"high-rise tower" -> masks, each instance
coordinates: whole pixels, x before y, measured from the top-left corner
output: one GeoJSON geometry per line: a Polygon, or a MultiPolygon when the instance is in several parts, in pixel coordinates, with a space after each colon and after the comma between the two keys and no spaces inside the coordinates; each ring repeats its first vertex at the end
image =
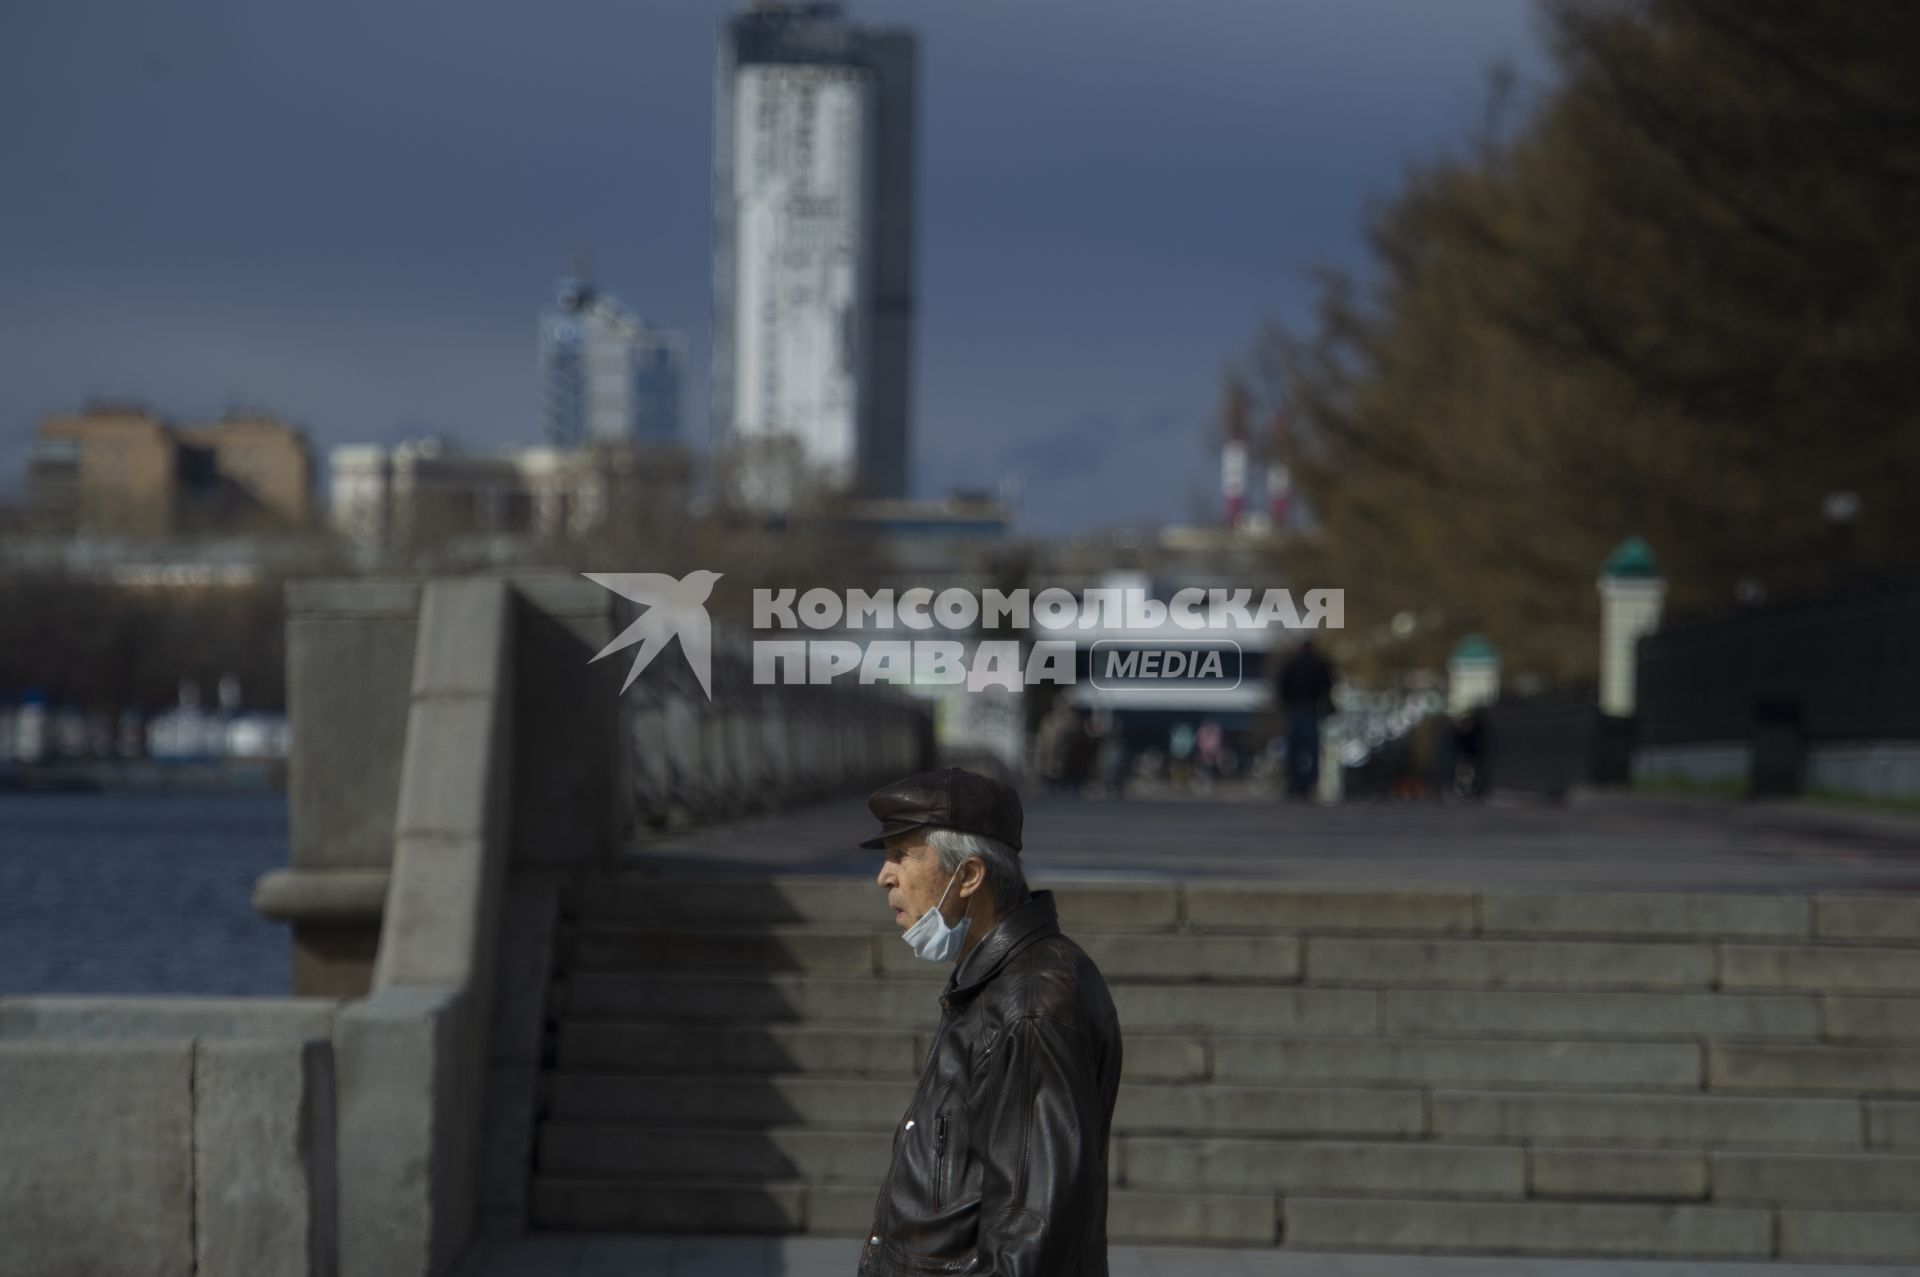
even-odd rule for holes
{"type": "Polygon", "coordinates": [[[714,195],[713,441],[716,453],[738,457],[748,499],[779,507],[790,494],[789,480],[771,472],[794,459],[829,485],[873,496],[906,496],[910,403],[915,42],[910,33],[860,29],[847,22],[836,4],[762,4],[725,22],[717,60],[714,195]]]}

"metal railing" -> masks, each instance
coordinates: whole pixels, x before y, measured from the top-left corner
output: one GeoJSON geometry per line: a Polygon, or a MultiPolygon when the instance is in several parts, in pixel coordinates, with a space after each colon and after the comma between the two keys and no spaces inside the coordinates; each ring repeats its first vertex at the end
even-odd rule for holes
{"type": "Polygon", "coordinates": [[[636,833],[691,825],[782,808],[859,789],[932,766],[932,704],[897,687],[844,681],[823,685],[755,684],[750,641],[715,629],[712,642],[711,699],[676,652],[654,662],[623,696],[636,833]]]}
{"type": "Polygon", "coordinates": [[[1636,697],[1639,742],[1657,744],[1750,739],[1766,707],[1793,706],[1809,739],[1920,739],[1920,584],[1906,582],[1754,609],[1722,617],[1667,626],[1639,640],[1636,697]]]}

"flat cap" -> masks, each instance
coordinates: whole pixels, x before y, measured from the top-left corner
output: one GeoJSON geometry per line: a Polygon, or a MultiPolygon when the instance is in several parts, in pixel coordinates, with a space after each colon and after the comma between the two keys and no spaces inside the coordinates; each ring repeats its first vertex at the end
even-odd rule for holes
{"type": "Polygon", "coordinates": [[[1020,851],[1023,810],[1017,793],[1009,786],[987,776],[957,767],[915,774],[881,788],[868,799],[869,809],[883,824],[881,833],[859,844],[864,848],[884,848],[886,837],[922,828],[945,828],[992,838],[1005,843],[1015,851],[1020,851]]]}

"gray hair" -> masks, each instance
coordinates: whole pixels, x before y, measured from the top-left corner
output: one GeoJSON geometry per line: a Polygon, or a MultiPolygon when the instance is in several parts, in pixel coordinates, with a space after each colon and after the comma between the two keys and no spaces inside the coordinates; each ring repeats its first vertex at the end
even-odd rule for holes
{"type": "Polygon", "coordinates": [[[994,902],[996,914],[1005,915],[1026,901],[1029,891],[1017,853],[1005,842],[980,835],[944,828],[928,830],[927,843],[935,850],[942,873],[951,877],[969,857],[983,861],[986,885],[994,902]]]}

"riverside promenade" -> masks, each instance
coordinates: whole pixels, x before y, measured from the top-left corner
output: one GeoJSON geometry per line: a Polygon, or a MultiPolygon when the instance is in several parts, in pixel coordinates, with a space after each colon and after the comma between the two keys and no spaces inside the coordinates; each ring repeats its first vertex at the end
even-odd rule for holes
{"type": "MultiPolygon", "coordinates": [[[[939,968],[912,959],[885,909],[862,795],[933,763],[926,707],[885,687],[776,689],[743,699],[666,676],[622,699],[619,668],[591,659],[618,629],[604,590],[569,576],[297,583],[289,588],[290,862],[255,883],[255,909],[291,927],[290,998],[0,998],[0,1237],[0,1276],[411,1277],[849,1271],[937,1015],[939,968]]],[[[1827,808],[1581,793],[1571,804],[1294,806],[1246,791],[1122,802],[1033,798],[1024,853],[1032,886],[1056,891],[1062,924],[1108,975],[1128,1041],[1113,1147],[1109,1238],[1116,1272],[1711,1274],[1916,1271],[1920,1231],[1920,838],[1910,817],[1827,808]]]]}
{"type": "MultiPolygon", "coordinates": [[[[1038,797],[1027,801],[1024,863],[1036,884],[1083,879],[1146,881],[1222,877],[1304,886],[1645,889],[1649,890],[1920,892],[1920,816],[1799,801],[1765,802],[1577,791],[1566,805],[1495,801],[1471,806],[1427,803],[1301,805],[1241,790],[1215,799],[1171,798],[1128,801],[1038,797]]],[[[854,797],[684,834],[649,838],[630,848],[624,861],[630,868],[873,875],[881,858],[856,846],[873,820],[854,797]]]]}

